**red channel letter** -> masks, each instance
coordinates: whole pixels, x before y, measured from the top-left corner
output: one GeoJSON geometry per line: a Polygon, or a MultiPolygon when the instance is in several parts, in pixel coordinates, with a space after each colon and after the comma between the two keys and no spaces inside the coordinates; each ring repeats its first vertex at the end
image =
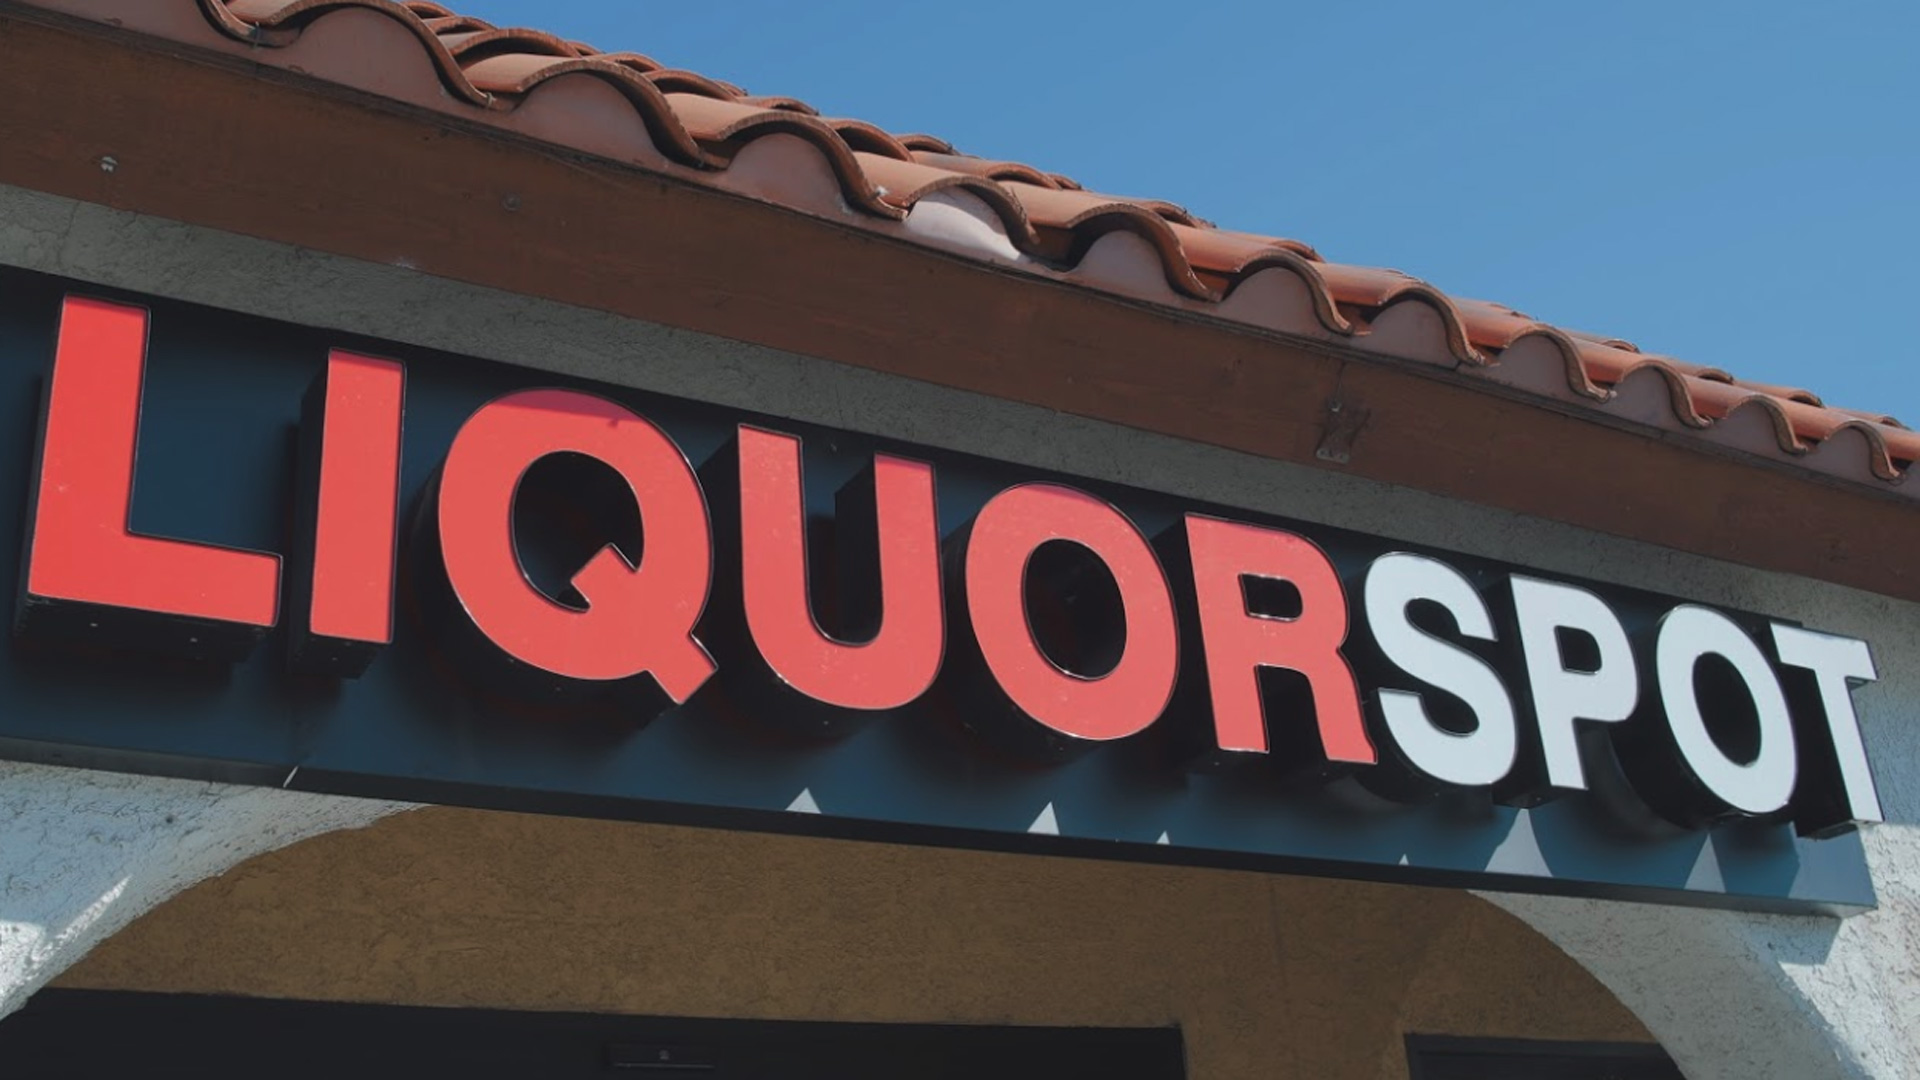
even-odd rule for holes
{"type": "Polygon", "coordinates": [[[1340,649],[1348,632],[1348,614],[1343,590],[1332,563],[1313,543],[1293,533],[1189,514],[1186,522],[1199,619],[1218,745],[1225,750],[1268,753],[1269,741],[1256,675],[1260,666],[1283,668],[1303,673],[1310,683],[1324,752],[1330,760],[1372,764],[1377,756],[1362,720],[1354,676],[1340,649]],[[1291,582],[1301,596],[1301,615],[1290,619],[1257,616],[1248,612],[1242,581],[1247,575],[1291,582]]]}
{"type": "Polygon", "coordinates": [[[746,620],[757,648],[775,674],[789,686],[818,701],[851,709],[880,710],[900,707],[922,696],[938,674],[945,645],[933,468],[923,463],[876,454],[873,476],[883,622],[873,640],[855,645],[833,639],[819,628],[808,599],[806,533],[799,438],[742,425],[738,433],[743,591],[746,620]]]}
{"type": "Polygon", "coordinates": [[[316,636],[384,644],[392,639],[394,555],[401,446],[404,370],[400,363],[336,350],[329,357],[324,395],[309,629],[316,636]]]}
{"type": "Polygon", "coordinates": [[[1162,714],[1171,699],[1178,667],[1178,639],[1169,584],[1157,557],[1133,523],[1107,502],[1060,485],[1035,483],[1011,487],[991,499],[974,520],[965,551],[965,589],[969,616],[984,661],[1003,691],[1027,716],[1064,735],[1090,741],[1118,740],[1144,730],[1162,714]],[[1119,662],[1106,676],[1087,678],[1062,670],[1045,655],[1032,631],[1025,603],[1024,581],[1029,559],[1042,544],[1061,539],[1086,547],[1105,563],[1122,597],[1126,638],[1119,662]]]}
{"type": "Polygon", "coordinates": [[[498,647],[519,660],[549,672],[580,680],[610,681],[650,673],[673,702],[684,703],[716,669],[713,660],[691,633],[709,594],[712,560],[711,529],[698,479],[677,446],[657,426],[612,401],[573,391],[545,389],[514,393],[483,406],[461,428],[442,468],[437,509],[442,554],[453,591],[477,627],[498,647]],[[612,545],[605,546],[570,580],[589,606],[584,612],[563,606],[533,587],[520,566],[512,529],[513,497],[523,475],[540,457],[565,452],[584,454],[609,466],[624,478],[640,508],[646,539],[640,566],[631,565],[612,545]]]}
{"type": "Polygon", "coordinates": [[[149,317],[143,308],[70,295],[64,302],[44,428],[26,588],[30,596],[271,628],[278,618],[279,556],[135,534],[129,526],[149,317]]]}

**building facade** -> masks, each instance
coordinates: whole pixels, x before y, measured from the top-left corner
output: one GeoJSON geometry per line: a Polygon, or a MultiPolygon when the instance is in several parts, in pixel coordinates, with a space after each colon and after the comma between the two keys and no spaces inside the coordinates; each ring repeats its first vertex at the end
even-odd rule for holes
{"type": "Polygon", "coordinates": [[[430,4],[49,0],[0,5],[0,344],[19,444],[6,457],[23,584],[0,703],[0,1010],[0,1051],[33,1073],[227,1061],[283,1025],[314,1040],[283,1068],[322,1070],[375,1029],[398,1046],[449,1023],[438,1061],[591,1050],[579,1073],[669,1065],[739,1075],[880,1075],[926,1056],[1037,1075],[1412,1077],[1559,1075],[1825,1078],[1914,1076],[1920,634],[1913,434],[1892,421],[1556,328],[1388,272],[1328,263],[1301,243],[1216,230],[1173,205],[1111,198],[1021,164],[984,161],[622,55],[467,20],[430,4]],[[754,622],[752,570],[799,551],[791,581],[844,630],[867,602],[821,568],[820,543],[881,560],[879,633],[904,622],[913,567],[929,566],[931,660],[867,665],[754,622]],[[1525,651],[1527,620],[1526,581],[1572,588],[1613,614],[1555,669],[1525,651]],[[680,619],[577,626],[674,552],[705,563],[652,578],[657,593],[705,579],[680,619]],[[494,528],[544,600],[528,615],[458,566],[459,533],[494,528]],[[1237,707],[1218,659],[1235,627],[1310,626],[1333,609],[1344,633],[1252,655],[1237,707]],[[549,446],[617,472],[512,472],[513,402],[535,401],[549,446]],[[787,531],[745,462],[779,436],[809,471],[787,531]],[[988,626],[990,509],[1038,488],[1059,498],[1003,514],[1016,621],[988,626]],[[1203,551],[1195,518],[1295,541],[1269,572],[1203,551]],[[658,424],[694,482],[697,516],[650,483],[674,465],[591,432],[658,424]],[[614,649],[666,622],[712,661],[663,661],[614,649]],[[70,489],[127,509],[107,540],[58,500],[70,489]],[[1867,647],[1872,670],[1809,661],[1800,634],[1867,647]],[[1555,757],[1546,675],[1569,676],[1563,756],[1555,757]],[[1240,606],[1208,614],[1203,574],[1226,565],[1240,606]],[[1051,667],[1019,682],[1003,643],[1023,641],[1051,667]],[[1050,538],[1100,556],[1040,572],[1050,538]],[[606,578],[573,576],[638,524],[606,578]],[[1404,600],[1386,607],[1387,567],[1411,567],[1404,600]],[[1663,684],[1663,639],[1696,659],[1663,684]],[[1733,645],[1672,629],[1686,610],[1733,645]],[[679,548],[673,522],[698,518],[706,539],[679,548]],[[851,542],[863,505],[881,549],[851,542]]]}

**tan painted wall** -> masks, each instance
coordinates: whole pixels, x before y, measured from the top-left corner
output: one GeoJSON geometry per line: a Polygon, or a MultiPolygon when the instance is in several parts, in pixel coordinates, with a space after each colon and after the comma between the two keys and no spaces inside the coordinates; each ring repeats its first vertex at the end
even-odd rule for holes
{"type": "Polygon", "coordinates": [[[1647,1041],[1646,1031],[1585,972],[1517,920],[1464,893],[1227,872],[905,847],[437,808],[397,816],[364,831],[329,834],[262,857],[184,893],[122,932],[65,975],[58,985],[422,1004],[794,1019],[1183,1027],[1193,1080],[1245,1078],[1403,1079],[1403,1032],[1647,1041]]]}

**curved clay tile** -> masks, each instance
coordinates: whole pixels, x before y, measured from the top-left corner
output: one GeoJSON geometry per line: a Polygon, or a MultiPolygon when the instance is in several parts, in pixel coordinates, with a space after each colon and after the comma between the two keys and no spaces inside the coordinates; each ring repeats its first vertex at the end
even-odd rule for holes
{"type": "Polygon", "coordinates": [[[492,104],[486,93],[473,86],[451,53],[414,10],[383,0],[199,0],[201,9],[219,30],[245,43],[284,46],[293,42],[306,22],[330,11],[358,8],[385,14],[410,32],[420,42],[446,88],[457,97],[472,104],[484,106],[492,104]]]}
{"type": "Polygon", "coordinates": [[[1766,395],[1779,403],[1783,412],[1788,418],[1795,435],[1804,441],[1823,441],[1830,438],[1837,432],[1850,426],[1868,424],[1868,422],[1837,411],[1772,394],[1766,395]]]}
{"type": "Polygon", "coordinates": [[[1019,202],[1037,229],[1052,229],[1068,237],[1066,244],[1054,246],[1047,254],[1076,263],[1099,238],[1113,231],[1128,231],[1147,241],[1161,262],[1165,281],[1179,294],[1198,299],[1218,299],[1218,294],[1201,281],[1195,274],[1170,223],[1156,213],[1129,201],[1086,192],[1051,188],[1024,182],[1007,182],[1003,185],[1019,202]]]}
{"type": "Polygon", "coordinates": [[[1801,455],[1825,449],[1819,456],[1821,470],[1846,475],[1849,470],[1831,458],[1830,445],[1856,435],[1865,448],[1867,472],[1882,480],[1897,480],[1920,456],[1920,434],[1845,410],[1827,408],[1796,401],[1751,385],[1695,380],[1690,388],[1703,413],[1720,420],[1718,425],[1731,429],[1753,415],[1768,419],[1780,451],[1790,455],[1801,455]]]}
{"type": "Polygon", "coordinates": [[[804,101],[792,97],[761,95],[742,95],[737,98],[743,103],[762,108],[796,112],[815,116],[819,115],[818,110],[804,101]]]}
{"type": "Polygon", "coordinates": [[[1903,472],[1891,454],[1882,433],[1873,425],[1856,420],[1837,429],[1828,439],[1813,446],[1797,463],[1804,469],[1827,474],[1853,483],[1885,482],[1891,484],[1902,480],[1903,472]]]}
{"type": "Polygon", "coordinates": [[[841,118],[823,118],[824,122],[831,128],[855,151],[873,154],[903,162],[911,163],[914,159],[912,152],[897,139],[875,125],[863,121],[841,118]]]}
{"type": "Polygon", "coordinates": [[[1164,219],[1179,225],[1204,229],[1209,229],[1213,227],[1211,223],[1197,217],[1181,205],[1165,200],[1134,198],[1129,197],[1124,200],[1154,212],[1164,219]]]}
{"type": "Polygon", "coordinates": [[[1585,350],[1604,347],[1574,339],[1556,327],[1532,322],[1528,329],[1510,338],[1486,366],[1465,370],[1500,383],[1528,390],[1562,400],[1593,402],[1603,402],[1611,398],[1611,391],[1596,382],[1584,358],[1585,350]]]}
{"type": "Polygon", "coordinates": [[[1436,311],[1443,322],[1447,352],[1462,363],[1485,366],[1490,359],[1469,340],[1461,313],[1449,298],[1424,282],[1396,270],[1352,266],[1334,263],[1320,263],[1319,270],[1335,300],[1344,307],[1361,307],[1379,309],[1367,322],[1376,324],[1390,306],[1409,301],[1424,303],[1436,311]]]}
{"type": "Polygon", "coordinates": [[[1772,396],[1811,406],[1823,406],[1824,403],[1819,396],[1808,390],[1745,380],[1735,378],[1731,380],[1736,384],[1772,396]]]}
{"type": "Polygon", "coordinates": [[[1320,269],[1336,299],[1343,303],[1375,308],[1383,306],[1407,289],[1421,286],[1421,282],[1397,270],[1356,266],[1338,263],[1324,263],[1320,269]]]}
{"type": "Polygon", "coordinates": [[[1228,296],[1249,278],[1263,270],[1277,267],[1292,271],[1307,285],[1317,319],[1324,328],[1339,334],[1351,334],[1354,326],[1340,311],[1326,283],[1322,278],[1312,251],[1294,243],[1221,230],[1194,228],[1175,225],[1172,229],[1195,270],[1220,276],[1225,282],[1219,291],[1228,296]]]}
{"type": "Polygon", "coordinates": [[[1204,233],[1210,235],[1234,236],[1258,242],[1263,245],[1278,246],[1295,252],[1310,261],[1318,263],[1325,261],[1313,246],[1296,239],[1255,234],[1232,230],[1213,228],[1207,228],[1204,233]]]}
{"type": "Polygon", "coordinates": [[[1003,186],[981,177],[942,170],[915,162],[856,150],[859,165],[876,184],[887,202],[908,211],[923,198],[936,192],[957,189],[963,190],[987,204],[1002,222],[1009,239],[1017,249],[1030,254],[1038,252],[1039,242],[1022,206],[1003,186]]]}
{"type": "Polygon", "coordinates": [[[1756,455],[1779,458],[1803,456],[1809,449],[1793,432],[1791,423],[1777,400],[1755,392],[1731,398],[1731,404],[1713,403],[1715,409],[1725,405],[1725,411],[1718,416],[1706,435],[1712,441],[1756,455]]]}
{"type": "Polygon", "coordinates": [[[1541,328],[1541,324],[1529,317],[1505,306],[1482,301],[1464,300],[1456,298],[1454,302],[1467,337],[1475,346],[1483,348],[1504,349],[1521,336],[1541,328]]]}
{"type": "Polygon", "coordinates": [[[555,57],[574,57],[580,54],[571,44],[556,36],[532,30],[491,28],[485,30],[454,32],[436,31],[435,36],[463,66],[484,57],[507,54],[526,54],[555,57]]]}
{"type": "Polygon", "coordinates": [[[337,10],[356,8],[375,11],[409,24],[418,31],[426,31],[426,21],[409,7],[387,0],[201,0],[202,11],[217,14],[216,22],[249,28],[257,33],[271,33],[277,31],[296,31],[325,15],[337,10]]]}
{"type": "Polygon", "coordinates": [[[1022,164],[938,151],[918,150],[904,138],[901,143],[908,146],[915,160],[927,165],[949,171],[967,174],[998,181],[1013,181],[1045,188],[1059,189],[1059,183],[1047,173],[1022,164]]]}
{"type": "MultiPolygon", "coordinates": [[[[199,6],[204,16],[219,30],[242,41],[260,41],[271,44],[285,44],[291,34],[269,39],[267,33],[274,18],[282,8],[289,6],[286,2],[263,3],[258,0],[199,0],[199,6]],[[259,24],[264,22],[270,24],[264,28],[259,24]]],[[[407,9],[402,10],[424,26],[424,21],[407,9]]]]}
{"type": "Polygon", "coordinates": [[[1275,251],[1284,251],[1308,262],[1320,262],[1312,248],[1296,241],[1202,227],[1175,225],[1174,230],[1194,266],[1236,276],[1246,273],[1252,263],[1275,251]]]}
{"type": "MultiPolygon", "coordinates": [[[[1696,410],[1700,415],[1716,420],[1723,419],[1756,398],[1767,401],[1774,400],[1752,390],[1723,381],[1707,379],[1692,375],[1683,374],[1683,382],[1696,410]]],[[[1789,437],[1781,443],[1783,449],[1797,449],[1797,440],[1792,437],[1792,429],[1785,416],[1776,409],[1784,431],[1789,437]]]]}
{"type": "MultiPolygon", "coordinates": [[[[737,88],[717,80],[692,72],[680,69],[656,69],[645,74],[646,78],[666,94],[689,94],[730,101],[742,98],[737,88]]],[[[777,108],[778,106],[759,105],[758,108],[777,108]]]]}
{"type": "Polygon", "coordinates": [[[718,99],[690,94],[668,94],[667,99],[680,121],[708,153],[729,159],[745,145],[762,136],[776,133],[796,136],[813,145],[825,157],[850,205],[880,217],[896,220],[905,218],[905,211],[882,200],[875,185],[862,170],[853,150],[828,124],[813,116],[780,110],[758,108],[739,101],[718,99]]]}
{"type": "Polygon", "coordinates": [[[1888,427],[1907,431],[1909,426],[1892,416],[1881,412],[1858,410],[1833,406],[1826,406],[1834,411],[1888,427]]]}
{"type": "Polygon", "coordinates": [[[1699,412],[1685,376],[1660,360],[1647,360],[1627,370],[1614,385],[1606,410],[1641,422],[1671,429],[1701,430],[1711,426],[1712,420],[1699,412]]]}
{"type": "Polygon", "coordinates": [[[905,133],[897,136],[900,142],[914,152],[926,152],[948,154],[956,153],[952,144],[935,136],[923,133],[905,133]]]}
{"type": "Polygon", "coordinates": [[[1640,352],[1638,346],[1632,342],[1624,339],[1612,336],[1595,334],[1583,331],[1563,328],[1564,332],[1575,339],[1588,341],[1629,352],[1640,352]]]}
{"type": "Polygon", "coordinates": [[[1920,433],[1902,426],[1876,425],[1883,440],[1887,445],[1890,457],[1901,464],[1904,470],[1911,469],[1916,462],[1920,462],[1920,433]]]}
{"type": "MultiPolygon", "coordinates": [[[[1804,460],[1808,467],[1849,479],[1859,480],[1869,478],[1892,482],[1902,479],[1905,472],[1890,436],[1898,436],[1900,429],[1890,429],[1856,418],[1847,418],[1824,440],[1813,448],[1804,460]],[[1862,457],[1866,468],[1864,477],[1860,468],[1862,457]]],[[[1782,407],[1790,407],[1799,403],[1785,402],[1782,407]]]]}
{"type": "Polygon", "coordinates": [[[493,24],[480,19],[463,16],[427,16],[409,6],[413,13],[420,16],[427,27],[437,35],[462,32],[483,32],[494,28],[493,24]]]}
{"type": "Polygon", "coordinates": [[[1454,297],[1455,303],[1465,312],[1468,308],[1472,308],[1530,320],[1534,320],[1533,316],[1498,302],[1468,298],[1454,297]]]}
{"type": "Polygon", "coordinates": [[[1429,363],[1483,367],[1491,363],[1491,357],[1468,340],[1459,312],[1446,295],[1423,283],[1401,292],[1367,320],[1366,334],[1375,335],[1372,340],[1360,340],[1361,347],[1429,363]],[[1438,322],[1439,346],[1415,338],[1431,336],[1419,314],[1421,308],[1430,311],[1438,322]],[[1388,341],[1400,342],[1389,348],[1388,341]]]}
{"type": "MultiPolygon", "coordinates": [[[[1574,345],[1584,371],[1594,383],[1604,386],[1612,386],[1646,359],[1641,354],[1592,339],[1566,335],[1574,345]]],[[[1688,373],[1669,367],[1681,376],[1688,373]]]]}
{"type": "Polygon", "coordinates": [[[232,16],[251,24],[275,27],[306,22],[330,10],[345,7],[361,7],[379,10],[421,21],[419,16],[410,8],[387,0],[204,0],[203,9],[213,7],[222,8],[232,16]]]}
{"type": "MultiPolygon", "coordinates": [[[[1725,383],[1733,381],[1724,371],[1667,357],[1642,353],[1631,343],[1618,339],[1556,329],[1580,363],[1584,379],[1598,386],[1613,385],[1644,361],[1656,360],[1682,376],[1725,383]]],[[[1461,313],[1470,340],[1478,346],[1503,349],[1519,337],[1545,329],[1546,325],[1512,308],[1493,302],[1455,298],[1454,303],[1461,313]]],[[[1585,395],[1585,389],[1576,385],[1574,389],[1585,395]]]]}
{"type": "MultiPolygon", "coordinates": [[[[1615,383],[1644,361],[1656,359],[1682,376],[1730,383],[1731,377],[1718,369],[1638,352],[1625,341],[1555,330],[1564,343],[1562,347],[1580,362],[1583,380],[1601,387],[1615,383]]],[[[1470,342],[1485,348],[1504,349],[1520,337],[1547,329],[1546,325],[1512,308],[1493,302],[1455,298],[1454,303],[1461,313],[1470,342]]],[[[1587,397],[1586,388],[1575,384],[1573,389],[1587,397]]]]}
{"type": "Polygon", "coordinates": [[[713,160],[702,150],[664,94],[645,77],[627,67],[600,57],[559,58],[524,54],[503,54],[478,61],[465,68],[465,77],[489,94],[524,96],[544,82],[563,75],[585,73],[602,79],[620,91],[635,108],[656,146],[668,156],[691,165],[712,166],[713,160]]]}
{"type": "Polygon", "coordinates": [[[618,65],[643,75],[664,69],[662,65],[651,57],[644,54],[629,51],[607,52],[589,52],[582,51],[581,56],[590,56],[599,61],[618,65]]]}
{"type": "Polygon", "coordinates": [[[1640,353],[1640,355],[1660,360],[1681,373],[1700,379],[1724,383],[1735,383],[1733,376],[1721,368],[1689,362],[1665,355],[1640,353]]]}

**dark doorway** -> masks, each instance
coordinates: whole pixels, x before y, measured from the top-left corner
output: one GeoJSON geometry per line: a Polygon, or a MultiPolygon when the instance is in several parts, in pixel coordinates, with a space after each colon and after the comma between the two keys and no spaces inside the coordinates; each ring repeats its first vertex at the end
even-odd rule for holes
{"type": "Polygon", "coordinates": [[[1618,1043],[1576,1043],[1524,1040],[1499,1040],[1416,1035],[1407,1037],[1410,1080],[1684,1080],[1680,1071],[1657,1045],[1618,1043]]]}
{"type": "Polygon", "coordinates": [[[1179,1080],[1184,1077],[1183,1043],[1176,1029],[1090,1029],[742,1021],[515,1012],[48,989],[0,1024],[0,1073],[12,1080],[117,1080],[127,1077],[221,1080],[418,1080],[423,1077],[456,1077],[462,1080],[540,1080],[681,1078],[692,1080],[896,1080],[900,1078],[1023,1080],[1179,1080]]]}

